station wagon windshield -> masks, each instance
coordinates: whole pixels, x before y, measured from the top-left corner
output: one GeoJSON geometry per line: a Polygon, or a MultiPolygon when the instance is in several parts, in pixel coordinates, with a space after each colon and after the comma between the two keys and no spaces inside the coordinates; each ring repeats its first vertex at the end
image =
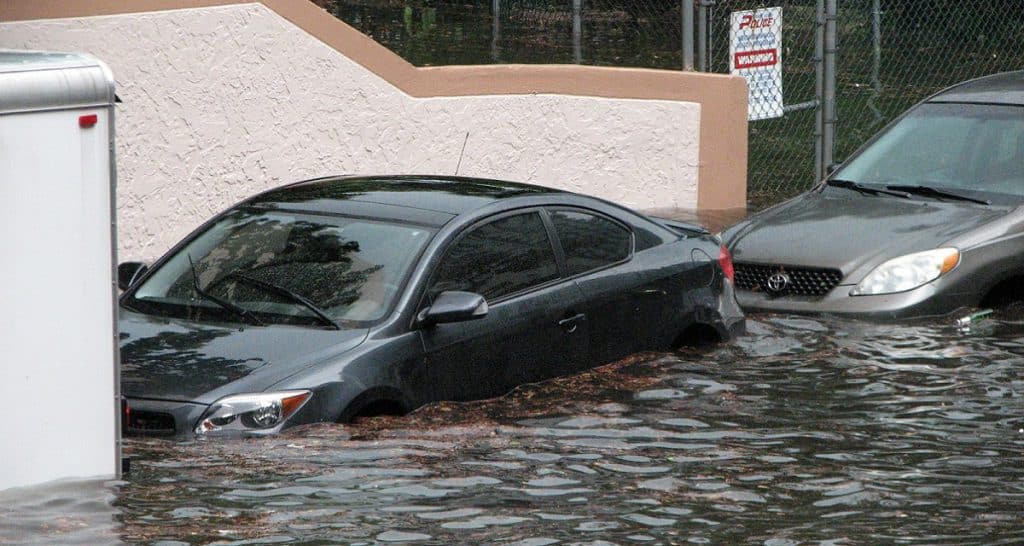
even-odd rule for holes
{"type": "MultiPolygon", "coordinates": [[[[1024,197],[1024,107],[999,105],[948,103],[924,103],[890,128],[835,174],[834,178],[882,188],[893,186],[902,191],[907,190],[899,186],[925,187],[967,194],[975,192],[1024,197]]],[[[942,198],[932,191],[931,197],[942,198]]]]}
{"type": "Polygon", "coordinates": [[[132,293],[126,304],[132,308],[150,314],[192,319],[243,322],[250,316],[257,323],[280,323],[327,326],[352,322],[361,323],[379,320],[388,313],[408,272],[434,231],[425,227],[333,216],[261,210],[238,210],[225,216],[183,247],[132,293]]]}

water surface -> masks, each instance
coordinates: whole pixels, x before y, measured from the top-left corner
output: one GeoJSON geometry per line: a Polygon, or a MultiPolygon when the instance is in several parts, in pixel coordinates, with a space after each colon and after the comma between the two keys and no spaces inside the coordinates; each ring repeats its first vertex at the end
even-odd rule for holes
{"type": "Polygon", "coordinates": [[[317,425],[268,439],[174,442],[138,438],[127,442],[133,470],[124,482],[63,489],[59,487],[0,497],[0,543],[291,544],[759,544],[1024,544],[1024,323],[1018,314],[1003,313],[963,331],[948,323],[878,325],[829,319],[763,315],[750,317],[747,337],[706,351],[640,355],[586,374],[525,387],[492,402],[431,405],[407,417],[374,419],[351,426],[317,425]]]}

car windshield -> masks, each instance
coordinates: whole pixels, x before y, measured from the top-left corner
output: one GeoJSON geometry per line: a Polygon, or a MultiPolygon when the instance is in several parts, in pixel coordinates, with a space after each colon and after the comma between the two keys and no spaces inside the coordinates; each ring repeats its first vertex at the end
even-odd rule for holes
{"type": "Polygon", "coordinates": [[[410,268],[434,232],[424,227],[342,217],[289,212],[241,209],[223,217],[178,251],[133,292],[125,303],[131,308],[150,314],[193,319],[242,322],[249,318],[258,323],[280,323],[334,326],[339,323],[377,321],[388,312],[410,268]]]}
{"type": "Polygon", "coordinates": [[[919,106],[866,147],[834,175],[834,179],[858,182],[862,185],[887,186],[924,186],[963,193],[979,192],[1024,197],[1024,107],[997,105],[946,103],[927,103],[919,106]]]}

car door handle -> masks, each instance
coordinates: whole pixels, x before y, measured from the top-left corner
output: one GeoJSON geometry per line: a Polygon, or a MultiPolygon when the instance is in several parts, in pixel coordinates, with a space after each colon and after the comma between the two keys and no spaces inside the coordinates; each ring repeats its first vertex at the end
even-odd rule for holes
{"type": "Polygon", "coordinates": [[[642,289],[634,291],[634,294],[642,296],[663,296],[668,295],[666,291],[662,289],[642,289]]]}
{"type": "Polygon", "coordinates": [[[558,325],[564,329],[568,333],[574,333],[578,328],[579,322],[583,321],[587,316],[584,314],[581,313],[568,317],[558,321],[558,325]]]}

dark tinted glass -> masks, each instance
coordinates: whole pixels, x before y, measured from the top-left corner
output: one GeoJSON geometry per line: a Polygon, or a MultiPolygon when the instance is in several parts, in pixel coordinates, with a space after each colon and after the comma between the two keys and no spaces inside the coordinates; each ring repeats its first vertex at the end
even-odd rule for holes
{"type": "Polygon", "coordinates": [[[648,249],[663,243],[663,239],[653,232],[643,227],[638,226],[634,226],[636,238],[635,245],[635,251],[638,252],[648,249]]]}
{"type": "Polygon", "coordinates": [[[446,254],[437,272],[430,290],[431,299],[442,291],[459,290],[478,293],[490,300],[557,278],[558,272],[555,257],[542,221],[538,213],[527,213],[500,219],[475,228],[459,240],[446,254]]]}
{"type": "Polygon", "coordinates": [[[551,217],[566,256],[566,262],[570,274],[575,274],[606,266],[623,260],[629,256],[631,244],[630,232],[615,222],[599,216],[580,212],[553,211],[551,217]]]}

